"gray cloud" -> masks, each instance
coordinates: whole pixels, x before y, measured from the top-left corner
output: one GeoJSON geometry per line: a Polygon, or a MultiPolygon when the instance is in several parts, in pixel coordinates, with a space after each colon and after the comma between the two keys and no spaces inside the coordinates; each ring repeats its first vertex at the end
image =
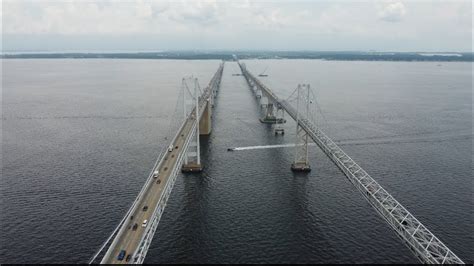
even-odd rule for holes
{"type": "Polygon", "coordinates": [[[379,11],[378,15],[379,19],[384,21],[391,22],[398,22],[402,20],[406,13],[405,5],[400,1],[392,1],[394,2],[389,2],[384,5],[379,11]]]}
{"type": "Polygon", "coordinates": [[[104,0],[100,1],[78,0],[48,1],[2,0],[2,26],[3,48],[7,50],[29,49],[34,50],[65,49],[63,50],[100,49],[120,50],[155,49],[270,49],[296,50],[300,49],[323,50],[390,50],[471,51],[472,21],[472,5],[470,1],[441,2],[416,2],[393,0],[380,2],[364,1],[297,2],[286,0],[271,2],[224,0],[162,1],[136,0],[132,1],[104,0]],[[441,40],[439,36],[450,36],[441,40]]]}

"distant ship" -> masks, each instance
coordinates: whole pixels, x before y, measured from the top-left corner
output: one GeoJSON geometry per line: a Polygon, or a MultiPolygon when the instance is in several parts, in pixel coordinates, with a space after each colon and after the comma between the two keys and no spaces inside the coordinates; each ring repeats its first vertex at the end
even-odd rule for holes
{"type": "Polygon", "coordinates": [[[265,74],[265,73],[268,68],[269,67],[265,68],[265,69],[262,73],[257,76],[261,77],[266,77],[269,75],[265,74]]]}

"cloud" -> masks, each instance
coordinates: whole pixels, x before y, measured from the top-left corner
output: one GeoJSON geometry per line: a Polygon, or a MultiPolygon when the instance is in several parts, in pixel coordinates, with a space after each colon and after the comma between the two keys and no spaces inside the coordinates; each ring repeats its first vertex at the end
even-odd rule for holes
{"type": "Polygon", "coordinates": [[[381,20],[388,22],[397,22],[401,21],[404,17],[406,13],[405,5],[400,1],[391,1],[379,6],[378,18],[381,20]]]}
{"type": "Polygon", "coordinates": [[[331,1],[301,1],[283,0],[275,1],[225,0],[126,0],[48,0],[0,0],[2,9],[0,15],[3,23],[1,28],[4,46],[11,50],[24,49],[47,49],[54,44],[59,49],[67,42],[67,49],[74,49],[101,47],[113,49],[207,49],[211,48],[276,49],[366,50],[370,49],[389,50],[430,50],[471,50],[472,22],[472,3],[468,0],[459,2],[382,0],[356,1],[339,0],[331,1]],[[446,39],[439,36],[451,36],[446,39]],[[374,23],[378,20],[385,23],[374,23]]]}
{"type": "Polygon", "coordinates": [[[220,9],[217,3],[212,1],[199,1],[195,0],[193,1],[184,2],[178,3],[174,3],[173,8],[169,14],[167,14],[169,18],[177,22],[187,24],[196,23],[200,25],[210,25],[218,23],[219,19],[219,15],[225,11],[220,9]]]}

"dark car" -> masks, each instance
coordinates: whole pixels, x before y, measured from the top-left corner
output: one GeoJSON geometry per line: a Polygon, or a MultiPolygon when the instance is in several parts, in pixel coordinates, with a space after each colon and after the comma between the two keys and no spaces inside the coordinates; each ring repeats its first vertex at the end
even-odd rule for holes
{"type": "Polygon", "coordinates": [[[126,251],[125,250],[121,250],[117,258],[119,261],[122,261],[124,258],[126,254],[126,251]]]}
{"type": "Polygon", "coordinates": [[[126,262],[130,261],[131,257],[131,254],[130,254],[128,255],[127,256],[125,260],[126,260],[126,262]]]}
{"type": "Polygon", "coordinates": [[[148,207],[149,206],[144,206],[143,209],[143,211],[147,211],[148,207]]]}
{"type": "Polygon", "coordinates": [[[135,230],[137,229],[138,225],[139,224],[135,223],[132,228],[132,230],[136,231],[135,230]]]}

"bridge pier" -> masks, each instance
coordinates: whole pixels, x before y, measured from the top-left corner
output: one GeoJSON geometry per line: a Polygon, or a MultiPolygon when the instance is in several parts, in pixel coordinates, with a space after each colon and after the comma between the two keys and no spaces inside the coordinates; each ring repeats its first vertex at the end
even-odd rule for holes
{"type": "Polygon", "coordinates": [[[295,160],[291,166],[291,170],[295,172],[307,172],[311,171],[308,159],[308,141],[309,135],[300,124],[302,120],[306,120],[309,116],[309,106],[311,102],[309,97],[310,89],[309,85],[302,84],[304,85],[298,85],[297,92],[297,98],[296,121],[296,129],[295,152],[295,160]],[[300,110],[302,107],[306,107],[306,114],[301,114],[300,110]],[[300,106],[304,104],[307,106],[300,106]]]}
{"type": "MultiPolygon", "coordinates": [[[[192,114],[190,115],[191,119],[195,119],[197,122],[193,134],[192,139],[187,150],[181,170],[183,173],[192,173],[201,172],[203,169],[200,158],[200,143],[199,139],[201,135],[204,136],[210,135],[212,130],[212,108],[213,110],[216,95],[220,86],[223,70],[223,65],[222,63],[219,69],[211,80],[204,93],[201,95],[197,94],[200,91],[197,79],[194,79],[194,95],[192,95],[194,102],[194,109],[192,114]],[[206,99],[204,103],[202,103],[202,98],[206,99]],[[200,100],[201,102],[201,106],[199,106],[200,100]]],[[[184,98],[184,112],[185,118],[187,118],[186,107],[186,102],[184,98]]],[[[186,95],[186,91],[184,91],[184,95],[186,95]]],[[[183,86],[183,89],[188,87],[183,86]]]]}
{"type": "Polygon", "coordinates": [[[308,135],[304,129],[301,126],[297,125],[297,129],[295,147],[295,159],[293,163],[291,165],[291,170],[295,172],[310,172],[311,168],[308,159],[308,135]]]}
{"type": "Polygon", "coordinates": [[[261,99],[262,97],[262,92],[259,88],[259,87],[253,84],[251,86],[253,87],[251,88],[255,87],[255,89],[253,89],[255,94],[257,99],[261,99]]]}
{"type": "Polygon", "coordinates": [[[284,110],[280,105],[281,104],[277,104],[277,109],[276,114],[277,122],[275,125],[274,129],[275,135],[282,134],[280,135],[284,135],[285,132],[283,127],[282,124],[286,123],[286,119],[285,121],[284,116],[285,111],[284,110]]]}
{"type": "Polygon", "coordinates": [[[204,108],[204,111],[202,115],[201,119],[199,123],[199,131],[200,135],[210,135],[212,128],[212,122],[211,118],[212,114],[211,102],[210,104],[209,100],[204,108]]]}
{"type": "MultiPolygon", "coordinates": [[[[200,97],[198,93],[199,84],[198,83],[197,78],[194,78],[194,95],[192,95],[194,102],[194,110],[192,111],[191,118],[197,121],[193,135],[190,143],[185,155],[184,163],[181,169],[183,173],[194,172],[202,172],[202,167],[200,159],[200,144],[199,140],[200,132],[200,128],[201,126],[199,122],[200,121],[199,100],[200,97]]],[[[186,111],[186,92],[185,90],[183,99],[185,104],[183,105],[185,117],[187,116],[186,111]]],[[[171,150],[174,147],[170,147],[171,150]]]]}
{"type": "Polygon", "coordinates": [[[275,110],[275,103],[269,100],[269,97],[264,97],[264,99],[268,102],[262,106],[265,108],[265,112],[264,117],[260,118],[260,122],[268,124],[282,124],[286,122],[282,117],[277,117],[275,113],[279,114],[278,110],[278,106],[276,113],[275,110]]]}
{"type": "Polygon", "coordinates": [[[187,163],[189,164],[184,164],[181,169],[183,173],[197,173],[202,172],[203,168],[201,164],[193,163],[187,163]]]}

